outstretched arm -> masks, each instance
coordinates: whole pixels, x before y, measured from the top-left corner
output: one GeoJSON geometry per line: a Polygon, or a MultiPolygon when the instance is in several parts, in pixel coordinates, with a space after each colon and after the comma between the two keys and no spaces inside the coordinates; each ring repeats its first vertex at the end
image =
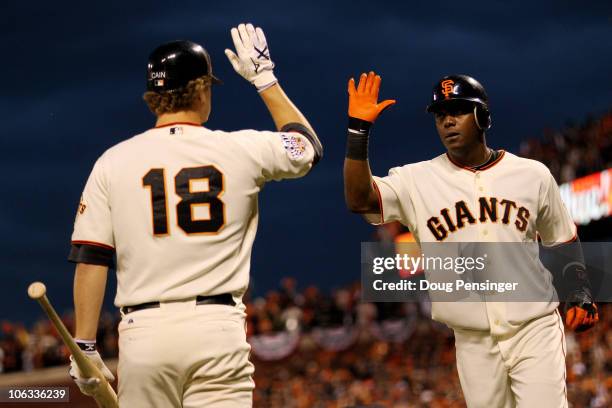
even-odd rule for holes
{"type": "Polygon", "coordinates": [[[280,130],[286,125],[292,123],[297,123],[301,124],[310,130],[314,135],[314,131],[308,121],[296,106],[294,105],[278,83],[277,83],[259,93],[271,115],[277,129],[280,130]]]}
{"type": "Polygon", "coordinates": [[[224,50],[227,56],[236,72],[255,86],[268,109],[278,131],[296,131],[301,133],[309,139],[315,150],[315,161],[318,161],[322,154],[322,146],[314,130],[305,117],[284,92],[278,82],[273,72],[274,64],[271,59],[267,42],[262,29],[251,24],[241,24],[236,28],[232,28],[231,33],[236,53],[229,49],[224,50]]]}
{"type": "Polygon", "coordinates": [[[368,74],[361,74],[358,86],[356,88],[353,77],[348,82],[349,104],[348,114],[349,118],[347,148],[344,164],[344,187],[346,205],[352,212],[361,213],[380,213],[378,195],[375,189],[368,159],[368,142],[370,129],[376,119],[383,110],[395,103],[395,100],[387,100],[377,103],[381,80],[381,77],[372,72],[368,74]]]}

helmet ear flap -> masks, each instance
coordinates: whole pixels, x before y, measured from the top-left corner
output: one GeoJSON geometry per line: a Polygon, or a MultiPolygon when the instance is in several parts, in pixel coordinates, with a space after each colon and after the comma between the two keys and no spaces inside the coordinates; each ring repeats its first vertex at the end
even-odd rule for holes
{"type": "Polygon", "coordinates": [[[486,131],[491,127],[492,123],[491,115],[487,108],[477,103],[476,103],[474,107],[474,115],[476,123],[479,129],[486,131]]]}

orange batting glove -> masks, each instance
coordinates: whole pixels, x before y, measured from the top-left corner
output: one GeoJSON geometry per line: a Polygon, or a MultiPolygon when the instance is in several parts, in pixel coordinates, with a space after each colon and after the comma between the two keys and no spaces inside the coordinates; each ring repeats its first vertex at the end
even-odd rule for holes
{"type": "Polygon", "coordinates": [[[585,303],[587,304],[575,305],[570,305],[566,312],[565,323],[568,328],[576,332],[582,332],[587,330],[594,326],[599,320],[597,307],[595,303],[585,303]]]}
{"type": "Polygon", "coordinates": [[[383,110],[396,103],[396,100],[387,100],[377,103],[381,81],[381,77],[370,71],[369,74],[362,73],[360,77],[358,86],[356,88],[354,78],[349,79],[348,85],[349,101],[348,113],[350,117],[360,119],[368,122],[373,123],[383,110]]]}

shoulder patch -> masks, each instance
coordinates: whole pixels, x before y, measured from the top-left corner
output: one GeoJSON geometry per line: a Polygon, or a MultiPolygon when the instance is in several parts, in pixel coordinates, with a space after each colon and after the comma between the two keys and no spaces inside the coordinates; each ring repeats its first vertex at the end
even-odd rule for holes
{"type": "Polygon", "coordinates": [[[304,156],[306,149],[306,145],[300,136],[289,133],[281,133],[280,135],[284,148],[288,153],[290,158],[295,160],[300,158],[304,156]]]}

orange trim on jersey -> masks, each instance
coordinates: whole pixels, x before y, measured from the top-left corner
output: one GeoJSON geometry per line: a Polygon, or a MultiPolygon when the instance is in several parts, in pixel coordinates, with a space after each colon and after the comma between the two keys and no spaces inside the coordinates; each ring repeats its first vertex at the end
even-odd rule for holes
{"type": "MultiPolygon", "coordinates": [[[[576,230],[574,234],[571,239],[559,243],[555,243],[547,247],[548,248],[552,248],[570,243],[576,241],[578,237],[577,232],[578,232],[576,227],[576,230]]],[[[538,233],[538,236],[540,239],[541,242],[541,235],[540,237],[538,233]]]]}
{"type": "Polygon", "coordinates": [[[576,227],[576,231],[571,239],[566,241],[560,244],[566,244],[571,242],[575,242],[577,239],[577,229],[576,227]]]}
{"type": "Polygon", "coordinates": [[[450,162],[456,166],[462,169],[470,171],[474,173],[478,171],[483,171],[489,169],[495,165],[499,163],[504,156],[505,155],[505,151],[503,150],[499,150],[499,156],[492,162],[485,166],[478,169],[470,168],[472,167],[465,166],[455,161],[447,152],[446,155],[450,162]]]}
{"type": "Polygon", "coordinates": [[[555,246],[559,245],[563,245],[568,243],[575,242],[577,239],[577,228],[572,238],[568,240],[555,245],[555,246]]]}
{"type": "Polygon", "coordinates": [[[106,249],[115,250],[115,248],[109,245],[91,241],[86,241],[79,240],[75,241],[72,241],[71,244],[76,245],[89,245],[101,247],[106,249]]]}
{"type": "Polygon", "coordinates": [[[379,205],[381,220],[381,224],[385,223],[384,222],[384,217],[383,204],[381,194],[377,185],[375,181],[373,181],[373,186],[377,194],[379,205]]]}
{"type": "Polygon", "coordinates": [[[498,158],[492,162],[485,166],[478,169],[478,171],[481,171],[486,170],[494,166],[499,163],[504,156],[505,155],[505,151],[504,150],[500,150],[500,152],[498,158]]]}
{"type": "Polygon", "coordinates": [[[197,123],[189,122],[174,122],[166,124],[153,127],[156,129],[170,126],[179,125],[185,125],[196,126],[201,127],[202,125],[197,123]]]}

